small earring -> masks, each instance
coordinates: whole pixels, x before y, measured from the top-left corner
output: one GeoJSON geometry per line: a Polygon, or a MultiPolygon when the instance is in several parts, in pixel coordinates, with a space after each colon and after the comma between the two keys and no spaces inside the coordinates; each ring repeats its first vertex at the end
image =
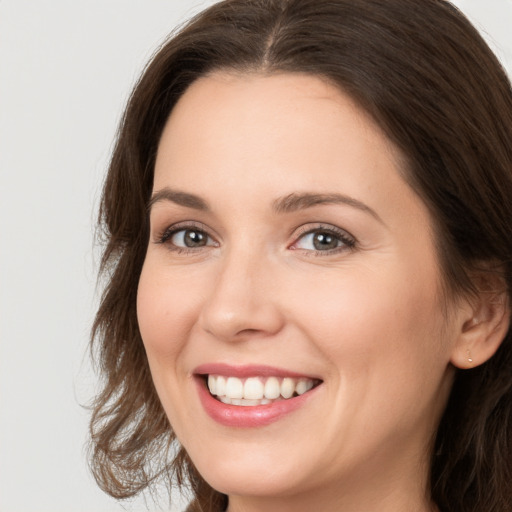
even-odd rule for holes
{"type": "Polygon", "coordinates": [[[467,354],[468,362],[471,363],[473,362],[473,360],[471,356],[471,353],[469,349],[467,349],[467,354]]]}

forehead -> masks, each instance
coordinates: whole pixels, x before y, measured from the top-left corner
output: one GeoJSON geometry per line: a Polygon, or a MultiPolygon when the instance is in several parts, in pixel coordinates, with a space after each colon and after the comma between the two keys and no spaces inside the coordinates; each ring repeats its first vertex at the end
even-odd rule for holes
{"type": "Polygon", "coordinates": [[[344,171],[343,164],[360,164],[364,156],[373,156],[378,160],[388,159],[397,170],[402,156],[366,112],[357,106],[351,98],[326,80],[312,75],[292,73],[270,75],[217,72],[193,82],[173,109],[164,130],[159,146],[156,169],[157,184],[163,168],[173,168],[176,180],[180,169],[186,166],[188,179],[196,171],[208,169],[212,172],[217,164],[229,157],[231,164],[237,163],[241,174],[244,169],[260,173],[274,169],[273,178],[278,179],[280,168],[286,165],[294,166],[299,171],[306,153],[309,161],[315,161],[314,168],[309,169],[310,176],[320,178],[320,171],[332,155],[332,147],[339,147],[343,152],[344,162],[340,161],[340,172],[344,171]]]}
{"type": "Polygon", "coordinates": [[[271,205],[275,199],[293,193],[315,192],[325,194],[336,193],[345,194],[372,204],[371,208],[409,216],[412,209],[422,208],[423,204],[402,178],[402,155],[367,113],[340,89],[324,79],[307,74],[289,73],[270,75],[217,72],[195,81],[185,92],[170,115],[160,141],[155,170],[154,191],[167,187],[193,193],[207,199],[212,196],[233,208],[238,196],[241,210],[246,211],[258,192],[261,196],[257,201],[271,205]]]}

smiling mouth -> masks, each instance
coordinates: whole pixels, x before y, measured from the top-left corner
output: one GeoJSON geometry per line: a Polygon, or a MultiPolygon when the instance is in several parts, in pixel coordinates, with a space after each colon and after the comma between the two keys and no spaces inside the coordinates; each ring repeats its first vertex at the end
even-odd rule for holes
{"type": "Polygon", "coordinates": [[[269,376],[267,377],[258,376],[245,378],[240,378],[232,376],[227,376],[210,374],[204,377],[211,395],[216,399],[225,404],[240,406],[252,406],[269,405],[275,402],[286,400],[305,394],[319,385],[321,381],[316,379],[269,376]]]}

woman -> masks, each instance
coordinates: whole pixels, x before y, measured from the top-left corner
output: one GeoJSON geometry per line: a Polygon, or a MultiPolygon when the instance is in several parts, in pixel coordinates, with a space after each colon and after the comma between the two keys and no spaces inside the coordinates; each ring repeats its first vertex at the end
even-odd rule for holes
{"type": "Polygon", "coordinates": [[[450,3],[440,0],[226,0],[201,13],[159,50],[136,86],[123,119],[104,190],[100,219],[107,238],[102,269],[108,280],[93,331],[105,381],[92,417],[93,469],[102,488],[119,498],[135,495],[159,478],[190,485],[194,495],[190,510],[219,511],[506,511],[512,507],[512,354],[509,327],[510,308],[512,189],[512,92],[506,75],[475,29],[450,3]]]}

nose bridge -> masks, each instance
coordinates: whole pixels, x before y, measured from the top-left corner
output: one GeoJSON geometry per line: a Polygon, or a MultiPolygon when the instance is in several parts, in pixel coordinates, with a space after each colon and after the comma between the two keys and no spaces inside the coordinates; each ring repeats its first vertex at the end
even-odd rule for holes
{"type": "Polygon", "coordinates": [[[201,314],[202,328],[219,339],[230,340],[236,340],[242,336],[256,333],[265,334],[271,334],[276,332],[280,329],[281,321],[280,313],[272,293],[273,286],[271,266],[268,258],[261,249],[257,249],[252,245],[243,242],[226,250],[218,262],[218,272],[210,294],[205,300],[201,314]]]}

